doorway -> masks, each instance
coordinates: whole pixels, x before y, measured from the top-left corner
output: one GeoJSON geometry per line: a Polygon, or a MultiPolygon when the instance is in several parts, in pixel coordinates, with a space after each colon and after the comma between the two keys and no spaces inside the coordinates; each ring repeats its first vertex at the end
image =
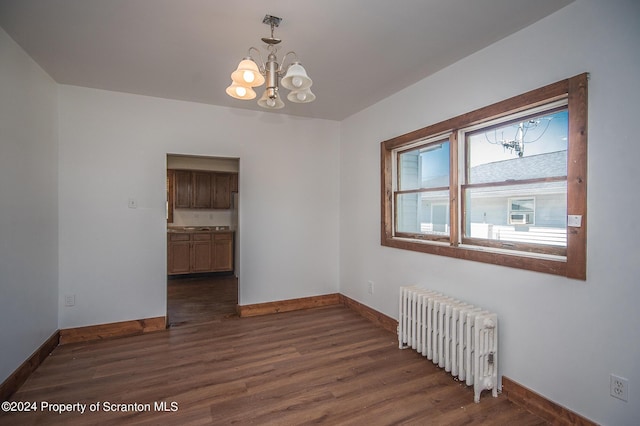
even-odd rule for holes
{"type": "Polygon", "coordinates": [[[236,311],[239,291],[238,266],[239,241],[238,236],[238,202],[239,158],[210,157],[175,154],[167,154],[166,168],[167,218],[167,316],[168,327],[175,327],[221,321],[237,317],[236,311]],[[210,192],[210,200],[205,199],[210,192]]]}

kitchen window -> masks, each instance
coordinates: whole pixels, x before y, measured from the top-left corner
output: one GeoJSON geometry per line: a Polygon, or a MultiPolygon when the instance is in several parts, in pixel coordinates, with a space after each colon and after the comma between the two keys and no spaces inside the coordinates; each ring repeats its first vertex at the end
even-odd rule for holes
{"type": "Polygon", "coordinates": [[[478,261],[567,276],[586,280],[586,203],[587,73],[573,77],[381,143],[382,167],[382,244],[386,246],[478,261]],[[568,226],[567,215],[581,216],[580,226],[568,226]]]}

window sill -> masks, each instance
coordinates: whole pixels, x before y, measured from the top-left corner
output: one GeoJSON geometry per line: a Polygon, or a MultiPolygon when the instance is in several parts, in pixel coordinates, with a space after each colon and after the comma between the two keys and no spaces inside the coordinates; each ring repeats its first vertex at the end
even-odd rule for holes
{"type": "Polygon", "coordinates": [[[413,251],[491,264],[563,276],[567,276],[567,257],[553,255],[525,252],[479,246],[461,245],[456,247],[446,243],[434,241],[416,240],[396,237],[382,238],[381,245],[389,247],[413,251]]]}

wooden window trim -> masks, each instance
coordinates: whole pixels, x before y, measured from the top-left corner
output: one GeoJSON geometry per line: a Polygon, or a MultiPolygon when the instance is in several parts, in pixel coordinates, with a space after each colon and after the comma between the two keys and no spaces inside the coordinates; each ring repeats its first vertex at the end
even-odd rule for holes
{"type": "Polygon", "coordinates": [[[493,264],[559,275],[586,281],[587,207],[587,96],[588,74],[584,73],[476,110],[388,140],[381,142],[381,244],[384,246],[493,264]],[[560,259],[527,256],[524,252],[489,251],[481,247],[457,246],[460,239],[458,208],[461,191],[458,179],[458,167],[457,136],[458,130],[554,102],[566,98],[569,117],[567,158],[567,215],[582,215],[581,227],[567,227],[566,259],[560,259]],[[450,181],[450,209],[451,235],[448,243],[419,240],[402,235],[394,237],[393,151],[422,139],[431,138],[450,133],[451,154],[450,181]]]}

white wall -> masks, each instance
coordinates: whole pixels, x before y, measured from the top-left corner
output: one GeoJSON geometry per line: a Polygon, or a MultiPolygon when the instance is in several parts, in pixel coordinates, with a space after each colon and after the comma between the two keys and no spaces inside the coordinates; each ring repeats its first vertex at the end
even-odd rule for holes
{"type": "Polygon", "coordinates": [[[640,299],[638,239],[640,224],[633,216],[640,210],[638,162],[640,151],[637,135],[640,64],[640,2],[579,0],[549,17],[465,59],[342,122],[341,135],[341,292],[393,317],[398,317],[397,296],[399,285],[418,283],[498,312],[501,322],[500,373],[599,423],[613,425],[637,424],[640,414],[640,316],[637,304],[640,299]],[[589,88],[588,265],[586,282],[550,275],[384,247],[380,247],[380,145],[382,141],[585,71],[592,73],[589,88]],[[609,397],[609,373],[614,373],[630,379],[629,403],[609,397]],[[367,279],[375,282],[375,295],[367,295],[367,279]]]}
{"type": "Polygon", "coordinates": [[[339,122],[289,117],[264,112],[255,112],[68,86],[60,86],[60,162],[59,185],[60,249],[60,295],[76,294],[76,307],[60,306],[59,327],[65,328],[166,315],[166,254],[165,187],[166,153],[240,158],[239,216],[240,272],[240,305],[338,292],[338,271],[339,129],[339,122]],[[128,198],[137,198],[137,209],[128,209],[128,198]]]}
{"type": "Polygon", "coordinates": [[[58,233],[57,224],[57,85],[22,50],[4,31],[0,29],[0,123],[0,320],[0,384],[57,330],[58,271],[57,244],[58,233]]]}

